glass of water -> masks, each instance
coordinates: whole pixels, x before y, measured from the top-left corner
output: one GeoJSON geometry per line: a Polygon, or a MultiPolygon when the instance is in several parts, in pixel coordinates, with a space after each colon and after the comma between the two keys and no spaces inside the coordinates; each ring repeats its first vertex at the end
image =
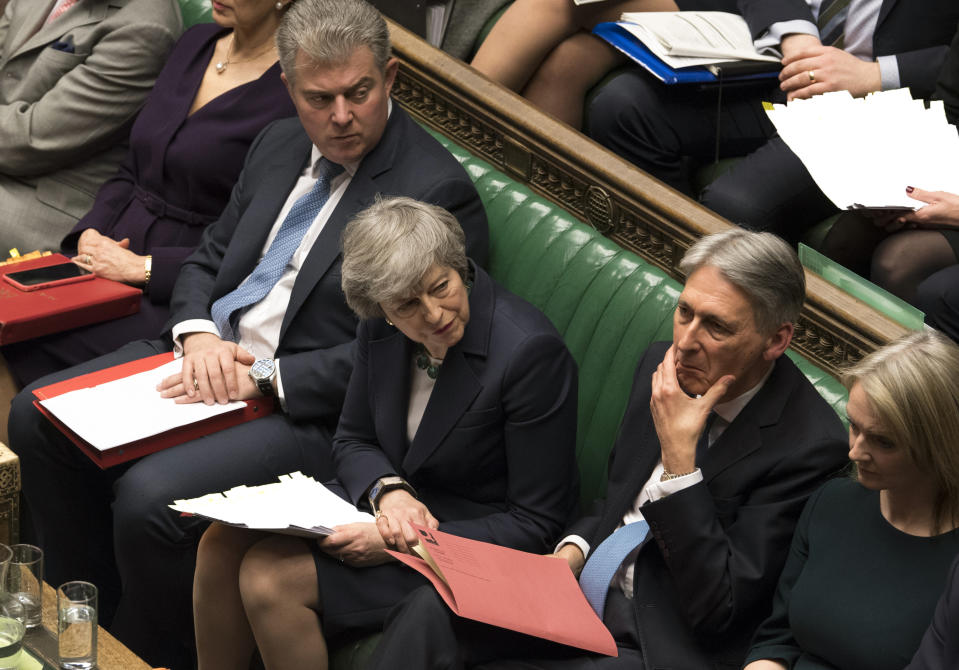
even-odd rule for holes
{"type": "Polygon", "coordinates": [[[60,586],[57,591],[58,621],[58,644],[60,667],[64,670],[89,670],[96,667],[97,655],[97,589],[92,583],[81,581],[71,581],[60,586]]]}
{"type": "Polygon", "coordinates": [[[25,632],[25,626],[20,620],[0,615],[0,670],[16,670],[19,666],[22,643],[25,632]]]}
{"type": "Polygon", "coordinates": [[[24,623],[28,629],[40,625],[42,616],[43,555],[42,549],[33,545],[25,544],[10,545],[12,556],[7,575],[6,590],[18,599],[23,606],[24,612],[24,623]]]}

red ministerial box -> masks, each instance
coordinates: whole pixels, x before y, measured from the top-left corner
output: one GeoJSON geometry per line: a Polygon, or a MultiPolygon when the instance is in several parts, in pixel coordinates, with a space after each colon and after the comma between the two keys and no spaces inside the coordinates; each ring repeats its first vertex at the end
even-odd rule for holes
{"type": "Polygon", "coordinates": [[[60,421],[41,405],[39,401],[55,397],[64,393],[101,384],[156,368],[172,360],[172,352],[152,356],[75,377],[33,390],[37,399],[33,403],[43,415],[102,469],[153,453],[230,427],[269,415],[274,410],[274,398],[262,397],[246,400],[246,407],[192,424],[172,429],[154,436],[109,449],[102,450],[95,448],[60,421]]]}
{"type": "MultiPolygon", "coordinates": [[[[137,313],[140,307],[141,290],[125,284],[97,277],[91,280],[67,284],[34,291],[21,291],[0,278],[0,345],[13,343],[137,313]]],[[[10,272],[16,272],[68,262],[67,258],[59,253],[0,267],[0,277],[10,272]]]]}

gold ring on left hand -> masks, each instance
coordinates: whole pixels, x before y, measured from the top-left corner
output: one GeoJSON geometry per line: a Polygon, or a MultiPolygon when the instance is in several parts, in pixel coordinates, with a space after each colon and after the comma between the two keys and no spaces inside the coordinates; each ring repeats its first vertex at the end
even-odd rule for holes
{"type": "Polygon", "coordinates": [[[88,254],[85,254],[81,256],[80,255],[79,259],[81,263],[89,265],[92,264],[93,260],[92,256],[88,254]]]}
{"type": "Polygon", "coordinates": [[[193,387],[195,391],[198,391],[199,387],[198,381],[194,376],[193,381],[193,387]]]}
{"type": "Polygon", "coordinates": [[[814,70],[811,70],[807,72],[810,82],[815,82],[816,79],[814,70]]]}

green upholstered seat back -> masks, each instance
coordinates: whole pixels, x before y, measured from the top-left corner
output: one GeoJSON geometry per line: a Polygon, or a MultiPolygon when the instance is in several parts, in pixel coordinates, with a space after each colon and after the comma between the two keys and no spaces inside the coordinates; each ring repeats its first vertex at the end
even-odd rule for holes
{"type": "Polygon", "coordinates": [[[212,19],[210,0],[178,0],[180,7],[184,29],[188,28],[199,23],[210,22],[212,19]]]}

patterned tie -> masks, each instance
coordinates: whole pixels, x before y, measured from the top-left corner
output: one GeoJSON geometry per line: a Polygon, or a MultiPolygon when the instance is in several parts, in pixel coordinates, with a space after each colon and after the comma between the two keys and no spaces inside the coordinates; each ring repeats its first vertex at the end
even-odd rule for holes
{"type": "Polygon", "coordinates": [[[625,558],[647,538],[649,527],[647,521],[637,521],[622,526],[609,536],[592,552],[581,573],[579,583],[585,597],[598,616],[602,620],[604,614],[606,597],[611,581],[625,558]]]}
{"type": "Polygon", "coordinates": [[[317,166],[318,178],[311,191],[297,200],[288,213],[266,253],[245,282],[213,303],[211,310],[211,315],[223,339],[235,341],[237,337],[230,319],[234,312],[257,303],[266,296],[279,280],[293,255],[313,221],[329,197],[331,181],[343,171],[343,167],[322,157],[317,166]]]}
{"type": "Polygon", "coordinates": [[[45,23],[48,24],[52,22],[71,8],[79,2],[79,0],[60,0],[52,10],[45,23]]]}
{"type": "Polygon", "coordinates": [[[817,25],[819,29],[821,43],[826,46],[832,46],[840,49],[844,49],[844,31],[850,0],[824,0],[820,6],[817,21],[817,25]]]}

